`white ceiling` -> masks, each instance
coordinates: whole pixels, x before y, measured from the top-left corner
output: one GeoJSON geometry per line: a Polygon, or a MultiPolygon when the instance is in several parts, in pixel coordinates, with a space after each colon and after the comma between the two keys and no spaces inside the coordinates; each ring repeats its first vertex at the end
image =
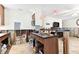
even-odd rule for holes
{"type": "Polygon", "coordinates": [[[49,15],[50,17],[50,15],[54,17],[63,18],[72,18],[74,15],[74,18],[76,14],[76,17],[78,13],[79,15],[79,5],[77,4],[4,4],[5,9],[16,9],[30,11],[30,12],[34,10],[34,9],[38,9],[41,10],[42,14],[45,15],[49,15]]]}

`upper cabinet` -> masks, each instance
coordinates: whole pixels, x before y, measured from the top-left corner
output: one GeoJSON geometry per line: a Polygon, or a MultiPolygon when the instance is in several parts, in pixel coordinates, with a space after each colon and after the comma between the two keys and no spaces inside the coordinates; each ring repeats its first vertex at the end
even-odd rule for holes
{"type": "Polygon", "coordinates": [[[2,5],[0,5],[0,26],[3,25],[4,25],[4,6],[2,5]]]}

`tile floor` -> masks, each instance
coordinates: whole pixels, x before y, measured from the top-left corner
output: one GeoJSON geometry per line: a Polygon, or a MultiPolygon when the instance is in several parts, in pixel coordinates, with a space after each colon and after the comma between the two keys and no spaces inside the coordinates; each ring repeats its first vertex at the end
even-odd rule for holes
{"type": "Polygon", "coordinates": [[[10,54],[33,54],[33,49],[30,45],[29,43],[24,44],[26,43],[22,44],[13,45],[9,53],[10,54]]]}
{"type": "MultiPolygon", "coordinates": [[[[69,40],[69,54],[79,54],[79,38],[74,37],[70,37],[69,40]]],[[[63,52],[63,44],[62,39],[59,39],[59,45],[60,49],[59,47],[59,53],[62,54],[63,52]]]]}
{"type": "MultiPolygon", "coordinates": [[[[33,54],[33,50],[32,45],[29,44],[29,43],[25,43],[23,44],[19,44],[13,45],[9,53],[10,54],[33,54]]],[[[70,37],[69,40],[69,54],[79,54],[79,38],[74,37],[70,37]]],[[[62,39],[59,39],[59,53],[62,54],[63,52],[63,44],[62,39]]]]}

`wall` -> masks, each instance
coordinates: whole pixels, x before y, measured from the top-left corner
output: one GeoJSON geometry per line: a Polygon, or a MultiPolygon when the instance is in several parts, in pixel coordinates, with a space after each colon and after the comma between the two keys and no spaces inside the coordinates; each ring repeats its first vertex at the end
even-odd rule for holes
{"type": "Polygon", "coordinates": [[[44,20],[44,26],[45,28],[49,28],[53,26],[53,22],[59,22],[60,24],[60,26],[58,27],[62,28],[62,19],[59,19],[47,16],[44,20]],[[50,25],[46,25],[46,23],[50,23],[50,25]]]}
{"type": "Polygon", "coordinates": [[[9,27],[7,28],[13,29],[14,25],[14,22],[21,22],[21,29],[26,29],[27,28],[28,29],[33,28],[31,24],[32,17],[31,13],[25,10],[15,9],[7,9],[9,8],[5,9],[5,25],[9,27]]]}
{"type": "MultiPolygon", "coordinates": [[[[9,27],[11,29],[13,29],[14,26],[14,22],[21,22],[21,27],[22,29],[29,28],[35,28],[31,25],[32,17],[32,13],[26,10],[22,9],[10,9],[6,8],[5,11],[5,25],[9,27]]],[[[38,25],[49,28],[50,27],[52,27],[53,22],[59,22],[60,24],[60,28],[62,28],[62,20],[60,19],[54,18],[51,16],[47,16],[43,19],[41,19],[42,13],[40,9],[37,9],[35,13],[35,25],[38,25]],[[49,27],[48,25],[47,27],[46,23],[50,23],[49,27]],[[42,22],[43,21],[45,22],[42,22]],[[44,24],[43,25],[43,23],[44,23],[44,24]]]]}
{"type": "Polygon", "coordinates": [[[53,22],[59,22],[60,24],[60,28],[62,28],[62,20],[60,19],[54,18],[50,15],[51,16],[47,16],[43,15],[43,13],[41,9],[37,9],[35,13],[35,25],[39,25],[45,28],[49,28],[52,27],[53,22]],[[46,23],[50,23],[50,25],[46,25],[46,23]]]}
{"type": "Polygon", "coordinates": [[[63,25],[61,26],[66,27],[72,28],[79,27],[79,26],[76,25],[76,21],[79,17],[74,17],[72,18],[63,20],[62,23],[63,25]]]}
{"type": "Polygon", "coordinates": [[[79,26],[77,26],[76,22],[78,18],[79,17],[74,17],[72,18],[63,20],[62,23],[63,25],[62,26],[67,28],[71,28],[71,34],[69,35],[74,36],[78,36],[79,34],[79,26]]]}

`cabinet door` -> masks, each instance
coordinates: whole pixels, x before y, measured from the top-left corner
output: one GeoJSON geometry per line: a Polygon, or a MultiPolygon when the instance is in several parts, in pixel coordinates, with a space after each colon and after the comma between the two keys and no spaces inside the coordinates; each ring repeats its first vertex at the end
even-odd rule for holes
{"type": "Polygon", "coordinates": [[[0,27],[1,25],[1,14],[0,16],[0,27]]]}
{"type": "Polygon", "coordinates": [[[3,5],[0,5],[0,25],[4,25],[4,9],[3,5]]]}
{"type": "Polygon", "coordinates": [[[58,54],[59,53],[58,44],[58,39],[55,37],[47,39],[46,39],[44,43],[45,43],[44,46],[44,53],[47,54],[58,54]]]}

